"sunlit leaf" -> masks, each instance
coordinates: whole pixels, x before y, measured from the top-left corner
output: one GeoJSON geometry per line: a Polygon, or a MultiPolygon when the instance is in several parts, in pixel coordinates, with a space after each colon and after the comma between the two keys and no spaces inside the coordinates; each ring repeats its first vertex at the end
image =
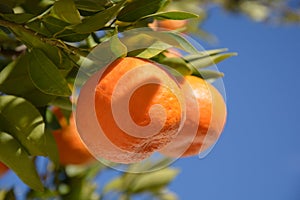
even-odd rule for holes
{"type": "Polygon", "coordinates": [[[28,56],[27,54],[21,56],[16,60],[12,62],[7,66],[0,72],[0,90],[6,94],[15,95],[22,97],[26,99],[35,105],[39,106],[43,106],[46,105],[55,98],[54,96],[50,95],[44,93],[38,89],[36,87],[32,82],[31,78],[30,78],[28,70],[27,70],[29,65],[28,56]],[[15,86],[21,83],[22,83],[22,87],[17,87],[15,86]]]}
{"type": "Polygon", "coordinates": [[[46,156],[47,152],[44,148],[45,142],[46,142],[44,133],[45,125],[42,117],[37,109],[31,104],[22,98],[9,95],[4,96],[0,96],[0,130],[8,133],[15,137],[19,142],[26,150],[29,153],[33,155],[41,155],[46,156]]]}
{"type": "Polygon", "coordinates": [[[110,48],[113,54],[118,58],[122,57],[126,57],[127,53],[127,48],[120,40],[118,36],[118,34],[117,29],[115,33],[111,38],[110,41],[110,48]]]}
{"type": "Polygon", "coordinates": [[[102,28],[112,19],[116,16],[118,12],[121,8],[122,7],[125,0],[124,0],[119,3],[111,7],[92,16],[86,18],[82,20],[82,23],[72,26],[68,27],[78,33],[84,34],[85,33],[90,33],[98,30],[102,28]]]}
{"type": "Polygon", "coordinates": [[[148,173],[142,174],[139,175],[132,184],[129,189],[130,189],[130,192],[135,193],[139,193],[148,190],[156,190],[166,186],[168,184],[175,178],[179,171],[175,169],[167,168],[164,169],[148,173]]]}
{"type": "Polygon", "coordinates": [[[183,20],[192,18],[196,18],[199,16],[197,15],[192,13],[180,11],[169,11],[165,12],[159,12],[149,15],[142,17],[141,19],[149,18],[162,19],[166,19],[179,20],[183,20]]]}
{"type": "Polygon", "coordinates": [[[10,135],[2,131],[0,131],[0,161],[4,163],[17,174],[20,179],[30,187],[38,191],[43,191],[43,185],[39,178],[33,161],[29,156],[29,155],[24,148],[20,145],[19,141],[15,139],[10,135]]]}
{"type": "Polygon", "coordinates": [[[81,22],[80,17],[79,11],[77,9],[73,0],[58,0],[60,1],[56,1],[53,6],[53,13],[61,19],[72,24],[78,24],[81,22]]]}
{"type": "Polygon", "coordinates": [[[230,57],[237,55],[236,53],[225,53],[223,54],[217,54],[210,56],[203,56],[203,54],[193,55],[189,55],[184,57],[185,60],[191,65],[195,68],[198,69],[204,68],[218,63],[230,57]]]}

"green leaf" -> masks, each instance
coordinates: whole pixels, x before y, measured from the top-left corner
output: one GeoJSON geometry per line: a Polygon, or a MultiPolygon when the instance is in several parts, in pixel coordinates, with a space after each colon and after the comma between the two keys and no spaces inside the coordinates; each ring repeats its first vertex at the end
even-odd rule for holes
{"type": "MultiPolygon", "coordinates": [[[[103,189],[103,192],[104,194],[112,191],[117,191],[122,192],[120,191],[125,191],[124,184],[124,180],[122,176],[120,176],[116,178],[107,183],[103,189]]],[[[125,187],[127,187],[126,185],[125,187]]]]}
{"type": "Polygon", "coordinates": [[[172,38],[186,51],[190,53],[196,53],[199,51],[185,38],[184,38],[182,34],[174,32],[169,32],[170,31],[166,32],[163,32],[172,38]]]}
{"type": "Polygon", "coordinates": [[[52,16],[47,16],[42,19],[43,26],[40,27],[42,28],[46,28],[52,34],[50,35],[55,35],[55,37],[68,42],[77,42],[81,41],[87,37],[88,37],[89,34],[79,34],[71,30],[66,29],[66,26],[69,26],[70,24],[66,22],[52,16]]]}
{"type": "Polygon", "coordinates": [[[12,22],[19,24],[23,24],[25,23],[34,17],[34,15],[27,13],[19,13],[17,14],[0,14],[0,16],[4,18],[4,19],[9,21],[12,22]]]}
{"type": "Polygon", "coordinates": [[[43,191],[43,186],[41,181],[40,180],[38,175],[33,161],[29,156],[29,155],[16,139],[10,135],[2,131],[0,131],[0,161],[2,162],[15,172],[21,180],[33,189],[39,191],[43,191]]]}
{"type": "Polygon", "coordinates": [[[82,20],[82,23],[67,27],[78,33],[84,34],[86,33],[90,33],[98,30],[102,28],[112,19],[116,16],[118,12],[124,4],[125,0],[122,0],[122,1],[115,5],[106,9],[106,10],[100,12],[92,16],[86,18],[82,20]]]}
{"type": "Polygon", "coordinates": [[[11,26],[9,27],[17,37],[19,39],[27,46],[31,48],[36,48],[40,49],[58,66],[60,66],[61,65],[63,60],[62,59],[61,54],[59,49],[55,46],[50,45],[44,42],[38,37],[28,30],[26,28],[25,30],[23,26],[11,26]]]}
{"type": "Polygon", "coordinates": [[[125,22],[134,22],[143,17],[147,15],[149,15],[155,13],[165,4],[166,0],[150,0],[152,1],[146,0],[140,0],[136,1],[132,1],[126,5],[125,6],[120,12],[117,17],[117,20],[125,22]]]}
{"type": "Polygon", "coordinates": [[[200,77],[210,82],[212,82],[219,78],[221,78],[225,75],[222,73],[217,71],[209,70],[201,70],[197,73],[193,75],[195,75],[200,77]]]}
{"type": "Polygon", "coordinates": [[[80,15],[78,10],[77,9],[73,0],[58,0],[60,1],[56,1],[53,6],[53,13],[59,18],[71,24],[77,24],[81,23],[80,15]]]}
{"type": "Polygon", "coordinates": [[[191,65],[195,68],[198,69],[204,68],[218,63],[230,57],[238,55],[235,53],[225,53],[223,54],[217,54],[210,56],[203,56],[203,54],[193,55],[189,55],[184,57],[185,60],[191,65]]]}
{"type": "Polygon", "coordinates": [[[35,86],[43,92],[47,94],[59,96],[70,96],[71,92],[66,81],[60,72],[52,62],[41,50],[37,49],[34,49],[30,52],[29,56],[30,60],[29,71],[30,76],[35,86]]]}
{"type": "Polygon", "coordinates": [[[199,16],[197,15],[192,13],[180,11],[169,11],[165,12],[160,12],[145,16],[140,19],[152,18],[159,19],[159,20],[164,19],[179,20],[183,20],[192,18],[196,18],[199,16]]]}
{"type": "Polygon", "coordinates": [[[111,37],[110,42],[110,48],[112,52],[116,57],[117,58],[126,57],[127,53],[127,48],[120,40],[118,36],[117,28],[113,36],[111,37]]]}
{"type": "Polygon", "coordinates": [[[19,57],[14,61],[4,68],[0,73],[0,91],[1,91],[7,94],[14,95],[22,97],[26,99],[32,103],[37,106],[43,106],[47,104],[54,99],[54,96],[49,95],[42,92],[36,88],[31,79],[29,75],[28,68],[29,64],[28,55],[26,54],[19,57]],[[17,86],[20,83],[22,83],[22,87],[17,86]]]}
{"type": "Polygon", "coordinates": [[[26,149],[26,151],[32,155],[40,155],[47,156],[47,151],[43,148],[46,142],[44,133],[45,125],[43,121],[43,118],[35,107],[24,99],[9,95],[4,96],[0,96],[0,130],[6,132],[10,134],[17,139],[20,144],[26,149]]]}
{"type": "Polygon", "coordinates": [[[142,51],[138,54],[135,56],[138,57],[148,59],[149,59],[157,55],[167,49],[172,47],[172,46],[168,44],[161,41],[157,41],[155,42],[149,46],[149,47],[142,51]]]}
{"type": "Polygon", "coordinates": [[[51,105],[61,108],[65,110],[72,111],[72,101],[71,103],[70,98],[66,97],[58,97],[54,99],[50,104],[51,105]]]}
{"type": "Polygon", "coordinates": [[[179,57],[165,57],[164,59],[160,60],[160,63],[168,66],[174,69],[178,72],[182,74],[183,75],[188,75],[192,74],[193,71],[183,59],[179,57]]]}
{"type": "Polygon", "coordinates": [[[178,173],[179,171],[175,169],[168,168],[164,168],[164,169],[149,173],[141,174],[139,175],[131,185],[129,189],[131,193],[138,193],[151,190],[155,190],[154,191],[163,187],[164,187],[172,181],[178,173]]]}
{"type": "Polygon", "coordinates": [[[76,7],[80,10],[92,12],[96,12],[101,11],[105,9],[105,3],[108,3],[105,1],[87,0],[78,0],[80,1],[75,1],[75,3],[76,7]]]}

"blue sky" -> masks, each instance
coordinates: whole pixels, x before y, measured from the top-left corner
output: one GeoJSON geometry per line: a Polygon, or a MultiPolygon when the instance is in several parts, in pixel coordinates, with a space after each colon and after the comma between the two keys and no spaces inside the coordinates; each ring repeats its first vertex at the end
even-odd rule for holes
{"type": "Polygon", "coordinates": [[[218,65],[220,71],[225,73],[224,82],[226,90],[228,113],[228,120],[224,131],[220,139],[210,154],[202,160],[197,157],[180,159],[172,165],[182,170],[170,187],[181,199],[188,200],[198,199],[207,200],[258,200],[262,199],[283,200],[300,200],[300,194],[300,102],[300,82],[299,78],[300,72],[299,60],[300,56],[300,26],[290,25],[279,26],[254,22],[243,16],[231,15],[215,8],[204,25],[204,29],[214,34],[218,38],[219,42],[213,45],[202,42],[206,49],[226,47],[231,51],[238,52],[239,56],[226,60],[218,65]]]}
{"type": "Polygon", "coordinates": [[[210,154],[202,160],[196,157],[178,160],[173,166],[180,168],[181,172],[170,188],[178,194],[180,199],[227,200],[254,200],[266,199],[279,200],[300,200],[300,194],[300,100],[300,67],[299,63],[300,51],[300,26],[292,25],[279,26],[261,23],[256,23],[245,17],[238,15],[232,15],[215,8],[204,25],[204,29],[214,34],[220,41],[216,44],[201,43],[208,49],[213,48],[227,47],[232,51],[238,52],[239,56],[226,60],[218,65],[219,70],[225,73],[224,82],[226,91],[228,111],[228,120],[224,131],[220,139],[210,154]]]}

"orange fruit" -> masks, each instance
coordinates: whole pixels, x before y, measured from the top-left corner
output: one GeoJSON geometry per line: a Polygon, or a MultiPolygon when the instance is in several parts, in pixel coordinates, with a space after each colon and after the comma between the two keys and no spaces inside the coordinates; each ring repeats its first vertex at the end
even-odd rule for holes
{"type": "Polygon", "coordinates": [[[180,90],[174,79],[162,68],[150,61],[131,57],[121,58],[112,63],[105,71],[102,77],[101,77],[95,90],[95,109],[98,121],[107,137],[116,145],[120,148],[132,152],[152,152],[164,146],[171,141],[179,127],[182,119],[182,115],[181,104],[178,98],[180,95],[180,90]],[[131,132],[126,132],[116,123],[126,121],[130,122],[131,117],[136,126],[128,127],[131,132]],[[143,131],[147,131],[147,133],[136,130],[137,126],[146,127],[143,131]],[[154,105],[159,105],[164,109],[163,113],[160,108],[155,109],[154,105]],[[116,88],[117,83],[123,79],[120,87],[116,88]],[[116,110],[118,115],[114,115],[114,107],[120,110],[116,110]],[[116,103],[112,106],[114,99],[116,103]],[[125,114],[128,110],[129,116],[125,114]],[[146,126],[152,124],[153,127],[146,126]],[[174,95],[177,91],[178,96],[174,95]],[[116,122],[116,116],[119,119],[116,122]]]}
{"type": "Polygon", "coordinates": [[[152,153],[168,144],[176,135],[182,123],[182,104],[183,98],[177,83],[164,69],[151,61],[138,58],[128,57],[124,58],[119,58],[109,65],[103,73],[99,72],[90,78],[81,89],[77,104],[76,115],[76,120],[79,131],[85,143],[93,149],[95,155],[114,162],[127,163],[137,162],[150,156],[152,153]],[[90,101],[94,96],[94,102],[90,101]],[[88,124],[83,121],[87,120],[88,124]]]}
{"type": "Polygon", "coordinates": [[[187,97],[186,102],[187,113],[186,120],[181,131],[179,132],[177,137],[173,141],[160,151],[163,154],[172,157],[184,157],[196,155],[206,150],[210,147],[216,142],[220,135],[224,127],[227,112],[225,103],[223,98],[216,88],[204,80],[200,78],[193,76],[186,76],[185,80],[190,86],[194,96],[196,100],[196,104],[192,102],[192,98],[187,97]]]}
{"type": "Polygon", "coordinates": [[[82,141],[78,132],[76,128],[74,118],[72,113],[71,116],[69,120],[69,124],[68,125],[67,121],[60,110],[58,109],[53,109],[54,113],[56,116],[62,128],[58,130],[56,130],[52,132],[56,142],[59,154],[59,159],[61,164],[64,165],[72,164],[76,165],[87,164],[94,160],[94,158],[90,153],[83,142],[82,141]]]}
{"type": "Polygon", "coordinates": [[[175,30],[183,28],[187,25],[188,21],[186,20],[171,20],[167,19],[165,20],[155,20],[151,23],[148,26],[153,29],[156,30],[158,28],[168,29],[171,30],[175,30]]]}
{"type": "Polygon", "coordinates": [[[5,174],[8,170],[9,168],[7,166],[0,162],[0,177],[5,174]]]}

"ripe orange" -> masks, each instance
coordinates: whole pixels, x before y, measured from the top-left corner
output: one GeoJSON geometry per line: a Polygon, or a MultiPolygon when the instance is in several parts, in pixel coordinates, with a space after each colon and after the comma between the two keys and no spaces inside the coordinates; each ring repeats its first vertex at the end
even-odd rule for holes
{"type": "Polygon", "coordinates": [[[82,141],[79,134],[78,133],[75,124],[73,116],[73,113],[71,116],[68,125],[67,121],[59,109],[54,109],[54,112],[59,121],[60,125],[61,125],[62,129],[58,130],[56,130],[52,132],[56,142],[58,148],[59,154],[59,158],[61,165],[76,164],[87,164],[94,160],[94,157],[91,155],[82,141]]]}
{"type": "Polygon", "coordinates": [[[0,177],[5,174],[8,170],[8,167],[2,163],[0,161],[0,177]]]}
{"type": "Polygon", "coordinates": [[[183,28],[187,25],[188,21],[186,20],[170,20],[166,19],[168,20],[154,20],[151,24],[147,25],[151,28],[155,30],[158,28],[168,29],[171,30],[175,30],[183,28]]]}
{"type": "Polygon", "coordinates": [[[126,58],[121,58],[112,63],[105,71],[102,77],[101,77],[95,90],[95,109],[98,121],[108,139],[116,146],[126,151],[137,153],[150,153],[165,146],[177,133],[177,131],[181,124],[182,116],[182,112],[180,99],[181,95],[179,88],[171,76],[159,66],[147,60],[136,58],[128,57],[126,58]],[[126,127],[121,127],[118,123],[123,123],[126,127]]]}
{"type": "Polygon", "coordinates": [[[162,154],[172,157],[184,157],[196,155],[206,150],[210,147],[216,142],[220,135],[223,129],[226,119],[226,106],[223,98],[221,94],[213,86],[202,79],[194,76],[186,76],[185,79],[190,86],[198,104],[193,104],[191,98],[186,99],[187,117],[183,128],[178,135],[171,143],[161,150],[162,154]],[[197,109],[200,112],[197,118],[197,109]],[[193,130],[196,126],[196,134],[193,130]]]}

